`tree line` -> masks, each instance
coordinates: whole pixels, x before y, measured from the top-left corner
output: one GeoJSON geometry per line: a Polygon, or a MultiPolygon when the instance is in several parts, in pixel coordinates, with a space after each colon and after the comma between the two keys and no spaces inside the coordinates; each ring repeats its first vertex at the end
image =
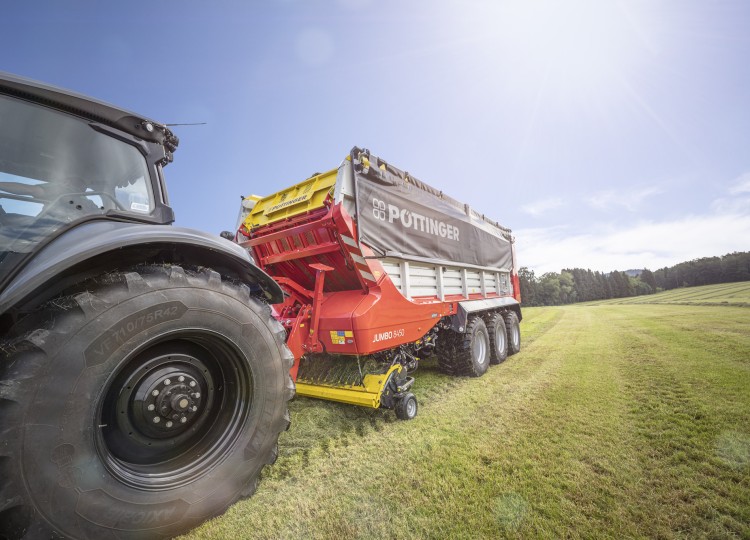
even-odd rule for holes
{"type": "Polygon", "coordinates": [[[680,287],[725,283],[750,280],[750,252],[735,252],[719,257],[707,257],[680,263],[653,271],[646,269],[634,271],[614,271],[606,273],[579,268],[564,269],[560,273],[551,272],[536,276],[533,270],[523,267],[518,271],[523,304],[527,306],[559,305],[580,302],[645,295],[680,287]]]}

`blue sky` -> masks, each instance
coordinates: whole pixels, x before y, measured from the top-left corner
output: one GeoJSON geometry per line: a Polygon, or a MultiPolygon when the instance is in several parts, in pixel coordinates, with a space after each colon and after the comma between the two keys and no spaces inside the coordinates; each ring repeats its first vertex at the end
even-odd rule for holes
{"type": "Polygon", "coordinates": [[[176,128],[182,144],[166,173],[178,224],[217,233],[234,225],[241,194],[268,194],[317,172],[335,168],[353,145],[362,146],[511,228],[516,236],[519,261],[539,273],[577,266],[603,271],[647,267],[653,269],[690,259],[750,249],[750,2],[742,0],[544,1],[415,1],[333,0],[76,2],[59,0],[8,3],[0,20],[0,69],[61,86],[146,114],[163,122],[208,122],[203,126],[176,128]]]}

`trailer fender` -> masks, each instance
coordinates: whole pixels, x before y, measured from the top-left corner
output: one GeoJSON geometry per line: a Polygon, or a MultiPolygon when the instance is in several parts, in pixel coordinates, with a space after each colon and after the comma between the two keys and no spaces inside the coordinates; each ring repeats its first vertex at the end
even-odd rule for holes
{"type": "Polygon", "coordinates": [[[519,321],[521,320],[520,305],[513,297],[501,297],[488,299],[464,301],[458,303],[458,308],[456,314],[451,317],[451,329],[459,333],[464,331],[467,325],[469,315],[480,312],[505,308],[514,310],[518,317],[519,321]]]}
{"type": "Polygon", "coordinates": [[[209,267],[230,278],[247,284],[271,304],[283,301],[283,291],[273,279],[256,266],[247,251],[235,243],[197,230],[163,225],[138,224],[98,220],[77,226],[65,232],[46,245],[21,268],[0,295],[0,314],[29,302],[37,303],[45,300],[87,277],[129,266],[154,262],[209,267]]]}

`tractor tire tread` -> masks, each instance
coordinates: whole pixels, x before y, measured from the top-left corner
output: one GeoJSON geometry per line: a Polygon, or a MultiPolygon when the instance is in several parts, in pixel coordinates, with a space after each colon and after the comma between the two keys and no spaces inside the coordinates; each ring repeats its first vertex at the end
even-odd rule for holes
{"type": "MultiPolygon", "coordinates": [[[[100,275],[81,283],[78,287],[44,303],[14,326],[0,344],[0,538],[49,537],[62,534],[76,536],[76,532],[63,532],[58,526],[48,522],[27,493],[21,478],[21,444],[12,444],[22,436],[24,407],[40,389],[40,379],[52,364],[51,359],[71,338],[69,331],[91,322],[106,311],[122,302],[159,289],[198,288],[220,293],[245,302],[266,323],[278,347],[285,375],[282,396],[284,405],[268,426],[269,437],[273,437],[273,445],[266,455],[260,457],[261,467],[249,477],[244,486],[219,507],[210,507],[211,516],[221,513],[232,504],[256,491],[262,465],[274,463],[278,456],[278,436],[291,424],[287,402],[295,395],[295,385],[288,373],[295,359],[285,343],[286,335],[282,325],[272,318],[269,306],[253,295],[247,285],[224,280],[218,272],[208,268],[189,269],[169,264],[148,264],[100,275]]],[[[143,531],[146,536],[172,536],[185,531],[185,525],[179,523],[172,528],[159,528],[150,533],[143,531]]],[[[203,515],[189,520],[189,526],[195,526],[210,515],[203,515]]]]}

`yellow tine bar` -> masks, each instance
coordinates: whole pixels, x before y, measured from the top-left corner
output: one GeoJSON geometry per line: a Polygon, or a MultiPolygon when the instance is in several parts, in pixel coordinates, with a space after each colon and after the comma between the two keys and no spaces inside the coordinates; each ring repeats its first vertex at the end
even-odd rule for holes
{"type": "Polygon", "coordinates": [[[297,395],[322,399],[366,407],[374,408],[378,408],[380,404],[380,394],[367,392],[362,390],[354,390],[347,388],[340,388],[318,385],[314,385],[298,382],[296,386],[297,395]]]}
{"type": "Polygon", "coordinates": [[[392,365],[386,373],[365,375],[362,386],[353,386],[349,385],[337,387],[336,386],[311,384],[300,380],[296,381],[296,391],[298,395],[339,402],[366,407],[375,408],[380,408],[380,397],[392,373],[403,369],[400,364],[392,365]]]}

